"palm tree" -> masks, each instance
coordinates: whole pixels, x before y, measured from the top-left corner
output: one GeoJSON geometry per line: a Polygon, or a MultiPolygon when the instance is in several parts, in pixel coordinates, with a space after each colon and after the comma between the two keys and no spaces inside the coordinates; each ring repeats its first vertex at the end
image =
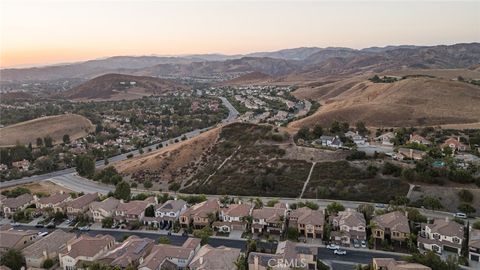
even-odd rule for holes
{"type": "Polygon", "coordinates": [[[371,231],[371,236],[373,240],[374,248],[375,250],[376,248],[376,239],[374,233],[375,235],[375,230],[377,227],[376,223],[372,221],[370,221],[369,227],[371,231]]]}

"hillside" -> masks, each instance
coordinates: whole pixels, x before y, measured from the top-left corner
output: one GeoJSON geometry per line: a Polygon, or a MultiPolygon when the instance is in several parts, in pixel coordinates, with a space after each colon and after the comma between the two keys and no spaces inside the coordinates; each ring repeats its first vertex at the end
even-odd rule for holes
{"type": "Polygon", "coordinates": [[[43,138],[48,136],[52,137],[54,143],[61,143],[63,135],[68,134],[71,140],[74,140],[83,137],[93,130],[95,128],[88,119],[80,115],[72,114],[64,114],[53,116],[43,117],[11,125],[0,129],[0,147],[12,146],[18,143],[25,144],[32,143],[34,146],[37,138],[43,138]]]}
{"type": "Polygon", "coordinates": [[[253,72],[246,74],[230,80],[219,83],[219,85],[240,85],[259,84],[265,84],[273,81],[275,79],[271,76],[260,72],[253,72]]]}
{"type": "Polygon", "coordinates": [[[107,74],[95,78],[77,86],[65,93],[65,97],[70,99],[91,100],[110,100],[133,99],[140,98],[144,96],[157,95],[171,91],[184,90],[188,87],[170,80],[156,78],[143,76],[137,76],[121,74],[107,74]]]}
{"type": "Polygon", "coordinates": [[[321,108],[313,115],[290,124],[290,128],[298,128],[304,125],[312,125],[316,123],[328,125],[334,120],[354,123],[358,121],[363,121],[372,126],[405,126],[474,123],[480,119],[480,87],[465,83],[442,78],[418,77],[407,78],[393,83],[374,83],[367,80],[368,76],[365,75],[320,86],[309,90],[305,87],[294,94],[298,97],[303,98],[309,97],[322,103],[321,108]]]}

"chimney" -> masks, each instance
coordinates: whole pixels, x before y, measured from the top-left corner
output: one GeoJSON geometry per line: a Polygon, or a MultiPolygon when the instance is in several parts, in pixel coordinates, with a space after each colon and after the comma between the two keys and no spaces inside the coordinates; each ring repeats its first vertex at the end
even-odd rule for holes
{"type": "Polygon", "coordinates": [[[460,136],[457,136],[457,141],[460,142],[460,136]]]}
{"type": "Polygon", "coordinates": [[[203,265],[203,257],[202,255],[199,259],[200,266],[201,265],[203,265]]]}
{"type": "Polygon", "coordinates": [[[254,256],[254,269],[257,270],[259,269],[259,260],[258,256],[254,256]]]}
{"type": "Polygon", "coordinates": [[[413,149],[410,149],[409,152],[410,158],[413,159],[413,149]]]}

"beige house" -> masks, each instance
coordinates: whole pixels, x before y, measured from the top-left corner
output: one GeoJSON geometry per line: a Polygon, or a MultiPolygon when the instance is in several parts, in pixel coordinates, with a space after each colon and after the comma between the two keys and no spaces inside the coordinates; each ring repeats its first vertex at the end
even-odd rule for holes
{"type": "Polygon", "coordinates": [[[185,243],[181,246],[176,246],[163,244],[155,245],[152,249],[150,253],[143,261],[138,268],[140,270],[147,270],[170,269],[185,269],[193,258],[195,254],[199,251],[200,247],[201,240],[197,238],[188,238],[185,243]]]}
{"type": "Polygon", "coordinates": [[[67,249],[59,253],[59,257],[60,267],[65,270],[86,269],[87,266],[93,262],[97,261],[100,257],[113,247],[115,243],[115,239],[109,235],[97,235],[94,237],[83,235],[67,244],[67,249]]]}
{"type": "Polygon", "coordinates": [[[476,262],[480,262],[480,230],[474,229],[473,228],[470,232],[468,247],[469,253],[469,259],[476,262]]]}
{"type": "Polygon", "coordinates": [[[421,265],[423,264],[404,262],[406,261],[396,261],[395,259],[391,258],[373,258],[372,263],[373,270],[431,270],[431,268],[427,266],[421,265]]]}
{"type": "Polygon", "coordinates": [[[115,220],[122,222],[139,221],[143,220],[145,211],[147,207],[156,205],[158,203],[157,198],[153,196],[154,197],[149,197],[142,201],[137,201],[137,200],[126,202],[121,201],[115,210],[115,220]]]}
{"type": "Polygon", "coordinates": [[[355,240],[360,241],[366,241],[366,222],[363,214],[356,211],[352,209],[348,209],[344,211],[340,211],[335,217],[331,218],[332,228],[335,230],[331,232],[331,241],[338,244],[346,246],[350,246],[355,240]]]}
{"type": "Polygon", "coordinates": [[[275,254],[271,254],[255,252],[251,252],[248,257],[248,270],[265,270],[270,269],[274,270],[301,269],[317,269],[317,258],[318,248],[307,246],[303,246],[300,244],[289,241],[285,241],[279,243],[275,254]]]}
{"type": "Polygon", "coordinates": [[[183,227],[188,227],[192,224],[194,228],[202,228],[211,224],[209,223],[214,221],[220,209],[219,201],[215,199],[211,199],[200,203],[196,204],[189,208],[180,215],[180,225],[183,227]],[[214,220],[210,220],[213,216],[214,220]]]}
{"type": "Polygon", "coordinates": [[[231,204],[227,206],[220,209],[219,217],[220,221],[213,222],[213,227],[219,231],[230,232],[234,230],[241,231],[245,231],[247,226],[246,217],[250,216],[252,212],[253,206],[254,205],[242,203],[240,204],[231,204]]]}
{"type": "Polygon", "coordinates": [[[115,213],[115,211],[117,207],[120,203],[120,201],[112,197],[110,197],[100,202],[93,202],[91,203],[89,208],[92,216],[95,222],[102,222],[102,220],[108,217],[113,217],[115,213]]]}
{"type": "Polygon", "coordinates": [[[235,263],[239,257],[241,253],[240,249],[226,247],[222,246],[215,248],[207,244],[201,247],[197,253],[188,265],[190,270],[202,270],[225,269],[236,269],[235,263]]]}
{"type": "Polygon", "coordinates": [[[425,157],[427,156],[427,152],[414,149],[404,148],[399,148],[398,151],[393,157],[398,160],[410,159],[413,160],[421,160],[425,157]]]}
{"type": "Polygon", "coordinates": [[[66,214],[70,217],[74,217],[79,214],[87,212],[89,209],[90,204],[98,199],[98,193],[88,193],[90,194],[85,194],[81,196],[70,201],[65,202],[63,206],[66,212],[66,214]]]}
{"type": "Polygon", "coordinates": [[[25,248],[22,252],[25,258],[27,268],[43,268],[43,262],[47,259],[51,259],[54,261],[58,261],[58,253],[65,249],[68,243],[72,242],[77,236],[73,233],[68,233],[61,230],[56,230],[37,241],[31,245],[25,248]]]}
{"type": "Polygon", "coordinates": [[[138,236],[132,235],[122,242],[117,244],[110,250],[99,258],[97,261],[111,266],[117,266],[123,269],[130,265],[130,266],[137,267],[145,258],[149,254],[152,249],[154,245],[154,240],[146,238],[139,238],[138,236]]]}
{"type": "Polygon", "coordinates": [[[37,239],[38,235],[36,231],[28,230],[25,231],[21,230],[8,229],[10,230],[4,230],[0,231],[0,254],[2,254],[9,249],[13,249],[20,250],[33,243],[37,239]]]}
{"type": "Polygon", "coordinates": [[[307,238],[322,238],[323,234],[323,230],[325,221],[325,217],[323,212],[318,210],[313,210],[307,207],[303,207],[294,210],[290,213],[289,218],[289,227],[296,228],[298,232],[302,235],[307,238]]]}
{"type": "Polygon", "coordinates": [[[14,198],[6,198],[2,200],[2,206],[4,215],[8,218],[12,217],[15,212],[23,210],[34,202],[34,198],[35,197],[30,194],[23,194],[19,196],[14,198]]]}
{"type": "Polygon", "coordinates": [[[68,201],[71,200],[71,195],[63,192],[59,192],[61,193],[56,193],[47,197],[43,197],[37,200],[36,204],[36,208],[39,209],[51,208],[52,209],[56,212],[63,212],[63,204],[68,201]]]}
{"type": "Polygon", "coordinates": [[[425,145],[430,145],[432,144],[431,141],[428,140],[422,136],[414,133],[410,135],[409,143],[415,143],[425,145]]]}
{"type": "Polygon", "coordinates": [[[466,151],[468,148],[468,146],[460,142],[460,137],[455,138],[453,137],[452,137],[448,139],[442,144],[442,148],[448,147],[452,149],[453,152],[458,151],[466,151]]]}
{"type": "Polygon", "coordinates": [[[417,239],[418,248],[433,251],[440,254],[445,250],[446,251],[457,253],[459,256],[461,253],[462,246],[464,239],[464,227],[456,222],[447,218],[445,219],[435,219],[433,224],[422,224],[420,235],[417,239]]]}
{"type": "Polygon", "coordinates": [[[405,213],[399,211],[395,211],[382,215],[376,216],[372,219],[373,229],[372,234],[374,238],[383,240],[388,239],[403,242],[407,241],[410,234],[410,229],[408,219],[405,213]]]}
{"type": "Polygon", "coordinates": [[[285,227],[285,223],[287,216],[287,207],[282,204],[278,204],[273,207],[265,207],[258,209],[254,209],[252,212],[252,223],[251,227],[252,233],[261,233],[266,232],[271,233],[280,234],[284,231],[285,227]]]}

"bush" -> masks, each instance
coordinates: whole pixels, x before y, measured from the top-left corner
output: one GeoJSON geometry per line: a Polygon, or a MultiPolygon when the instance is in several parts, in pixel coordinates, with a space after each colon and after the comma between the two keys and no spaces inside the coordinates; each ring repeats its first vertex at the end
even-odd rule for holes
{"type": "Polygon", "coordinates": [[[179,183],[177,182],[175,182],[169,185],[169,190],[174,191],[178,191],[180,188],[181,187],[179,183]]]}
{"type": "Polygon", "coordinates": [[[472,193],[469,190],[463,189],[458,192],[458,195],[461,201],[468,203],[471,203],[473,201],[474,197],[472,193]]]}
{"type": "Polygon", "coordinates": [[[366,159],[366,153],[364,151],[360,151],[356,150],[350,154],[345,158],[348,160],[361,160],[366,159]]]}
{"type": "Polygon", "coordinates": [[[383,167],[382,170],[382,174],[387,175],[392,175],[396,177],[397,177],[401,176],[402,172],[402,168],[393,164],[389,162],[386,162],[383,167]]]}
{"type": "Polygon", "coordinates": [[[153,185],[151,181],[148,180],[143,183],[144,188],[148,189],[153,187],[153,185]]]}
{"type": "Polygon", "coordinates": [[[133,158],[134,155],[131,153],[126,156],[128,159],[133,158]]]}
{"type": "Polygon", "coordinates": [[[49,268],[53,267],[54,263],[52,259],[48,258],[43,262],[43,263],[42,267],[46,269],[51,269],[49,268]]]}

